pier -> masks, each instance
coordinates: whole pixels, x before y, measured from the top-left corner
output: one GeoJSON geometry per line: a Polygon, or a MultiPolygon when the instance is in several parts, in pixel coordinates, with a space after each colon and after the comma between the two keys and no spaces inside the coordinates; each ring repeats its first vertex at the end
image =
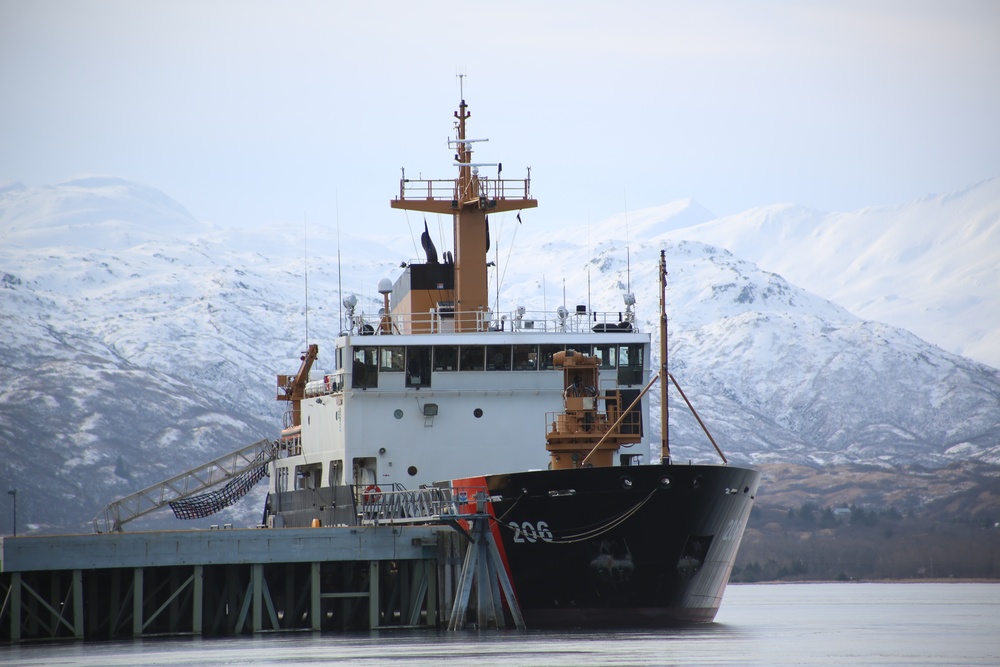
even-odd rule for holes
{"type": "Polygon", "coordinates": [[[469,504],[480,512],[451,512],[455,504],[432,504],[419,502],[432,494],[427,492],[381,493],[377,504],[365,508],[362,525],[347,527],[220,529],[1,538],[0,547],[0,642],[108,639],[190,635],[215,636],[296,631],[336,631],[414,628],[504,627],[507,615],[517,627],[524,627],[507,575],[500,567],[487,516],[482,513],[483,495],[469,504]]]}

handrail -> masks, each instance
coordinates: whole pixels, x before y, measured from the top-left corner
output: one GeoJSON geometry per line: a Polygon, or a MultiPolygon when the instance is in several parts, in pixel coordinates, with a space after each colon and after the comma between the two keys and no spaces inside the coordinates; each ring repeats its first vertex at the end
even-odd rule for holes
{"type": "Polygon", "coordinates": [[[424,487],[413,490],[401,490],[383,491],[377,487],[366,487],[360,496],[357,508],[360,525],[373,525],[399,523],[433,523],[471,513],[469,502],[473,502],[477,494],[486,492],[485,487],[424,487]]]}
{"type": "Polygon", "coordinates": [[[122,532],[122,526],[129,521],[166,506],[171,502],[196,495],[216,485],[229,480],[250,469],[265,465],[274,459],[278,451],[274,441],[262,439],[209,462],[110,503],[93,520],[94,533],[122,532]]]}
{"type": "MultiPolygon", "coordinates": [[[[458,201],[457,185],[455,179],[401,179],[400,184],[399,200],[413,200],[458,201]]],[[[481,175],[478,177],[479,189],[477,196],[489,199],[503,200],[518,199],[530,199],[530,179],[491,179],[481,175]]]]}
{"type": "Polygon", "coordinates": [[[567,312],[560,316],[559,312],[518,310],[499,313],[488,311],[452,311],[444,312],[433,309],[425,313],[390,314],[391,328],[388,332],[383,325],[386,315],[380,314],[356,313],[349,323],[348,335],[386,336],[419,332],[448,333],[456,320],[477,321],[477,331],[481,333],[513,332],[534,333],[636,333],[641,332],[636,322],[632,321],[627,311],[607,311],[567,312]]]}

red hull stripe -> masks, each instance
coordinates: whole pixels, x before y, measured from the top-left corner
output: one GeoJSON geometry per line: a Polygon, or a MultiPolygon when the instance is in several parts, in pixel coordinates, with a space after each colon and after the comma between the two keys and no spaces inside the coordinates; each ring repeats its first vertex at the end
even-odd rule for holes
{"type": "MultiPolygon", "coordinates": [[[[518,597],[517,590],[508,560],[504,543],[500,532],[501,528],[491,501],[487,500],[486,508],[487,512],[493,519],[490,524],[492,535],[515,596],[518,597]]],[[[489,495],[489,490],[485,476],[464,478],[452,480],[453,488],[485,488],[489,495]]],[[[462,513],[476,513],[476,501],[470,497],[468,501],[459,508],[462,513]]],[[[467,531],[469,527],[467,522],[461,522],[467,531]]]]}

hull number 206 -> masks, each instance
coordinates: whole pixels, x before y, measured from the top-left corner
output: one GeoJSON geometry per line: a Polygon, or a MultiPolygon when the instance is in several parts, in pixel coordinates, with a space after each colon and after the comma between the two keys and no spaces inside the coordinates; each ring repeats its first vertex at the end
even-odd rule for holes
{"type": "Polygon", "coordinates": [[[513,543],[534,543],[540,540],[547,542],[553,541],[553,535],[546,521],[539,521],[534,523],[530,521],[525,521],[520,523],[516,521],[511,521],[508,526],[514,530],[513,543]]]}

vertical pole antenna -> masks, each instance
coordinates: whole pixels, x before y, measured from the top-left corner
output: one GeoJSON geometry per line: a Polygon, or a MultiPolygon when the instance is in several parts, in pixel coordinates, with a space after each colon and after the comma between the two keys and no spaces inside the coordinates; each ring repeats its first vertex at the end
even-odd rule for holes
{"type": "Polygon", "coordinates": [[[309,312],[308,299],[308,252],[307,229],[307,217],[305,213],[303,215],[303,230],[304,256],[303,260],[304,276],[304,281],[305,321],[305,340],[307,350],[309,343],[309,331],[308,316],[309,312]]]}
{"type": "Polygon", "coordinates": [[[336,217],[337,239],[337,262],[338,284],[339,318],[340,326],[338,333],[344,332],[344,309],[342,283],[341,244],[340,235],[339,202],[339,192],[335,190],[335,205],[336,217]]]}

